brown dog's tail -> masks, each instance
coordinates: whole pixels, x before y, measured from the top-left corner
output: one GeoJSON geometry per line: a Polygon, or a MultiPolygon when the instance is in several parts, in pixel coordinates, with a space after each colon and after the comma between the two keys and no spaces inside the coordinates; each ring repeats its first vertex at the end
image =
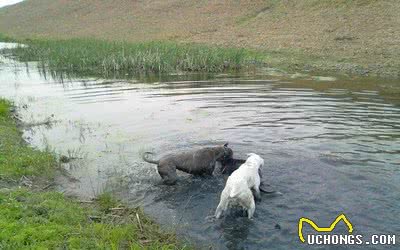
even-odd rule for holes
{"type": "Polygon", "coordinates": [[[147,162],[150,163],[157,164],[158,166],[159,162],[160,161],[150,159],[146,156],[150,155],[148,154],[155,155],[151,152],[144,152],[142,156],[142,159],[147,162]]]}

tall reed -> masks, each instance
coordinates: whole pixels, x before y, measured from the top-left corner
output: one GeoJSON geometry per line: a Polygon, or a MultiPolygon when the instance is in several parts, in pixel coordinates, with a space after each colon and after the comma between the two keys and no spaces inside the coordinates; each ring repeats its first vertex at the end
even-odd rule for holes
{"type": "Polygon", "coordinates": [[[16,58],[22,61],[39,61],[51,70],[59,70],[79,74],[110,76],[121,75],[130,75],[148,73],[167,73],[183,71],[190,72],[220,72],[243,69],[252,65],[256,62],[260,61],[256,53],[247,49],[217,47],[194,44],[183,44],[163,41],[134,43],[122,42],[117,42],[89,39],[49,40],[36,39],[23,41],[25,46],[20,46],[10,51],[16,58]]]}

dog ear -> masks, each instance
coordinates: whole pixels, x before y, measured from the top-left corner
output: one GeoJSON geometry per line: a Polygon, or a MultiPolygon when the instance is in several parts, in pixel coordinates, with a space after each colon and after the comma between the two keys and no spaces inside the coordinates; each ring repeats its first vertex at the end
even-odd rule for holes
{"type": "Polygon", "coordinates": [[[248,153],[247,156],[249,157],[255,155],[254,153],[248,153]]]}
{"type": "Polygon", "coordinates": [[[224,147],[228,147],[229,142],[228,144],[228,142],[224,144],[224,147]]]}

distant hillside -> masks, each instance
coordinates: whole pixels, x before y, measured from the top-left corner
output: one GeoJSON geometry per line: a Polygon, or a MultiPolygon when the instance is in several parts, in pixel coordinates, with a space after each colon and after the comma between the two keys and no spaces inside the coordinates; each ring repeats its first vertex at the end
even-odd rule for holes
{"type": "Polygon", "coordinates": [[[12,36],[23,37],[41,36],[54,38],[93,37],[109,39],[138,41],[149,40],[172,40],[254,48],[284,52],[289,57],[297,55],[296,60],[302,60],[301,54],[311,61],[312,67],[345,71],[360,70],[364,73],[386,74],[399,76],[400,60],[400,0],[267,0],[196,1],[192,0],[126,0],[105,1],[97,0],[86,1],[70,0],[28,0],[19,4],[0,9],[0,31],[12,36]]]}

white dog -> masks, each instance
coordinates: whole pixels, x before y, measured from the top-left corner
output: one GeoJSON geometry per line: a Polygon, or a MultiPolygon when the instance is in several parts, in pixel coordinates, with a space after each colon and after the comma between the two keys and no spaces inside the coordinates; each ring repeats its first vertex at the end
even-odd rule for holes
{"type": "Polygon", "coordinates": [[[216,210],[215,215],[217,219],[226,211],[230,203],[237,204],[247,210],[249,220],[251,217],[252,219],[255,209],[255,201],[253,196],[252,189],[254,192],[254,196],[258,199],[260,199],[260,178],[259,171],[264,166],[264,161],[258,154],[250,153],[248,158],[244,164],[243,164],[235,171],[232,174],[228,179],[225,187],[222,192],[220,202],[216,210]]]}

